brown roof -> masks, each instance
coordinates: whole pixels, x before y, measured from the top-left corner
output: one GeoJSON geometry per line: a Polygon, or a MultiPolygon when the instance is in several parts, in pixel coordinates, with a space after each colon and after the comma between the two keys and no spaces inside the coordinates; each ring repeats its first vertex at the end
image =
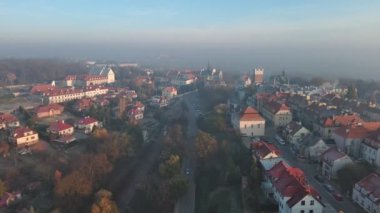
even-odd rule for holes
{"type": "Polygon", "coordinates": [[[371,174],[361,180],[357,183],[356,184],[363,188],[368,192],[367,196],[372,197],[373,200],[375,200],[375,203],[380,204],[380,176],[375,173],[371,173],[371,174]]]}
{"type": "Polygon", "coordinates": [[[246,109],[240,118],[240,121],[265,121],[264,118],[261,117],[259,113],[255,109],[251,107],[247,107],[246,109]]]}
{"type": "Polygon", "coordinates": [[[50,104],[37,107],[36,111],[37,115],[38,113],[42,113],[49,112],[51,110],[63,111],[64,107],[62,105],[56,104],[52,103],[54,104],[50,104]]]}

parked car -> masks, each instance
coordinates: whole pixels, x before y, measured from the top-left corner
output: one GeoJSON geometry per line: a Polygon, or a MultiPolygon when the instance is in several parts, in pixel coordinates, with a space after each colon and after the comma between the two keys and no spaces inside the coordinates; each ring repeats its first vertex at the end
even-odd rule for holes
{"type": "Polygon", "coordinates": [[[326,190],[330,192],[331,193],[333,193],[335,190],[333,186],[329,184],[325,183],[323,186],[327,189],[326,190]]]}
{"type": "Polygon", "coordinates": [[[333,196],[337,201],[343,201],[343,197],[340,193],[336,192],[335,193],[334,191],[333,196]]]}

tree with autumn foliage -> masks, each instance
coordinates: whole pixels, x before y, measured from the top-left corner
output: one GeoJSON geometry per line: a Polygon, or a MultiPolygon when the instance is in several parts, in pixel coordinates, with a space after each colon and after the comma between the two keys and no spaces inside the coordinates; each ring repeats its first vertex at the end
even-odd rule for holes
{"type": "Polygon", "coordinates": [[[101,189],[95,195],[95,201],[92,205],[91,209],[91,213],[119,213],[119,210],[116,204],[112,199],[112,194],[111,192],[107,190],[101,189]]]}
{"type": "Polygon", "coordinates": [[[195,143],[197,155],[199,159],[205,159],[209,157],[214,154],[217,150],[218,148],[218,144],[214,137],[207,133],[206,132],[200,131],[196,137],[195,139],[195,143]]]}

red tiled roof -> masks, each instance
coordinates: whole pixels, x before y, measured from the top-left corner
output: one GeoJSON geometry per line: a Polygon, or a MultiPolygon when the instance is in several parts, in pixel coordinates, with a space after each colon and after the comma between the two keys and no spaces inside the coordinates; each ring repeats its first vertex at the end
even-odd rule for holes
{"type": "Polygon", "coordinates": [[[61,120],[60,121],[54,122],[50,124],[49,129],[50,131],[57,132],[62,131],[73,127],[69,124],[63,122],[65,121],[61,120]]]}
{"type": "Polygon", "coordinates": [[[96,119],[90,117],[86,117],[81,119],[78,121],[78,124],[83,125],[87,125],[98,122],[96,119]]]}
{"type": "Polygon", "coordinates": [[[280,150],[272,144],[269,144],[262,141],[256,141],[258,142],[254,142],[251,144],[253,149],[255,152],[259,157],[259,158],[263,158],[269,154],[272,153],[276,153],[274,154],[280,155],[280,150]]]}
{"type": "Polygon", "coordinates": [[[369,130],[363,126],[352,125],[351,127],[343,127],[345,126],[340,127],[334,131],[334,133],[344,138],[357,139],[364,139],[370,132],[370,130],[369,130]]]}
{"type": "Polygon", "coordinates": [[[18,121],[18,118],[15,116],[11,114],[5,113],[0,113],[0,122],[3,122],[8,123],[18,121]]]}
{"type": "Polygon", "coordinates": [[[35,133],[35,132],[27,127],[20,127],[16,129],[15,129],[12,135],[13,135],[13,137],[17,139],[18,138],[24,137],[26,133],[36,134],[35,133]]]}
{"type": "Polygon", "coordinates": [[[31,94],[40,93],[44,93],[55,90],[56,88],[57,87],[50,85],[52,84],[38,84],[34,86],[33,86],[31,90],[31,94]]]}
{"type": "Polygon", "coordinates": [[[251,107],[247,107],[246,109],[240,118],[240,121],[264,121],[264,117],[263,119],[261,115],[260,117],[260,115],[255,109],[251,107]]]}
{"type": "Polygon", "coordinates": [[[372,199],[377,201],[375,202],[380,205],[380,177],[379,175],[375,173],[371,173],[371,174],[361,180],[357,183],[356,184],[363,188],[368,192],[367,196],[370,196],[374,198],[372,199]]]}
{"type": "Polygon", "coordinates": [[[143,105],[140,101],[136,101],[135,106],[136,107],[140,108],[144,107],[144,103],[143,105]]]}
{"type": "Polygon", "coordinates": [[[302,170],[298,168],[288,166],[287,164],[282,161],[273,166],[267,173],[276,189],[282,196],[291,198],[287,202],[288,207],[292,207],[293,206],[303,199],[306,195],[310,195],[314,197],[319,201],[319,196],[317,192],[313,188],[307,184],[305,176],[302,170]]]}
{"type": "Polygon", "coordinates": [[[105,75],[85,75],[83,78],[83,80],[87,81],[102,80],[106,80],[109,78],[105,75]]]}
{"type": "Polygon", "coordinates": [[[364,121],[358,115],[354,114],[355,115],[339,115],[327,118],[324,122],[323,121],[324,126],[331,126],[329,127],[338,126],[346,126],[355,123],[364,123],[364,121]]]}
{"type": "Polygon", "coordinates": [[[265,107],[273,114],[275,114],[280,111],[285,110],[283,111],[288,111],[290,110],[289,107],[284,104],[279,103],[275,101],[266,101],[265,103],[265,107]]]}

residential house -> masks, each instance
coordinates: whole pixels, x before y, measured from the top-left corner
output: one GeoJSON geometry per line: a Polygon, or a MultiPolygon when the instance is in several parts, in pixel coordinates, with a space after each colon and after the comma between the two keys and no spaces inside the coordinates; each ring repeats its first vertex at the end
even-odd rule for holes
{"type": "Polygon", "coordinates": [[[95,119],[87,116],[88,117],[83,118],[79,120],[75,123],[75,127],[77,127],[79,129],[84,130],[85,133],[91,133],[95,127],[101,127],[101,123],[95,119]]]}
{"type": "Polygon", "coordinates": [[[370,134],[362,141],[360,150],[361,154],[360,156],[369,163],[378,167],[380,167],[380,131],[376,131],[370,134]]]}
{"type": "Polygon", "coordinates": [[[354,185],[352,196],[352,200],[357,204],[362,207],[365,212],[372,213],[380,213],[380,177],[379,175],[375,173],[371,173],[371,174],[364,178],[354,185]]]}
{"type": "Polygon", "coordinates": [[[322,138],[313,136],[314,135],[310,134],[303,138],[303,139],[299,144],[299,153],[304,156],[309,160],[313,162],[320,162],[321,158],[321,156],[324,152],[330,148],[325,142],[322,138]]]}
{"type": "Polygon", "coordinates": [[[0,129],[4,129],[11,128],[19,127],[20,125],[20,123],[17,117],[12,114],[4,113],[0,113],[0,129]]]}
{"type": "Polygon", "coordinates": [[[332,138],[332,135],[333,131],[340,127],[344,126],[348,126],[352,124],[360,123],[364,123],[364,122],[359,115],[355,114],[347,115],[349,114],[345,114],[343,115],[339,115],[325,118],[320,120],[316,120],[313,125],[313,130],[318,132],[322,137],[328,139],[332,138]]]}
{"type": "Polygon", "coordinates": [[[136,121],[143,119],[144,115],[144,111],[139,110],[135,107],[131,109],[130,109],[127,114],[130,119],[136,121]]]}
{"type": "Polygon", "coordinates": [[[160,107],[158,108],[166,107],[169,103],[167,99],[165,97],[161,96],[153,96],[151,99],[151,103],[150,101],[151,106],[160,107]]]}
{"type": "Polygon", "coordinates": [[[10,142],[14,143],[17,147],[23,147],[33,145],[39,142],[39,138],[38,133],[32,130],[27,127],[19,127],[15,129],[14,129],[11,134],[9,138],[10,142]]]}
{"type": "Polygon", "coordinates": [[[251,143],[251,147],[252,153],[254,158],[259,160],[272,158],[276,158],[280,156],[280,152],[278,148],[272,144],[267,143],[263,141],[257,141],[251,143]]]}
{"type": "Polygon", "coordinates": [[[292,114],[289,107],[284,103],[280,103],[275,101],[271,101],[267,102],[267,101],[263,103],[262,113],[265,118],[277,128],[278,127],[285,126],[291,122],[292,120],[292,114]]]}
{"type": "Polygon", "coordinates": [[[331,148],[327,150],[321,155],[322,167],[322,175],[326,176],[329,180],[330,179],[336,178],[337,174],[337,172],[345,166],[353,163],[353,162],[349,156],[344,153],[339,151],[335,148],[331,148]]]}
{"type": "Polygon", "coordinates": [[[162,96],[169,100],[175,97],[176,95],[177,97],[177,89],[174,87],[165,87],[162,91],[162,96]]]}
{"type": "Polygon", "coordinates": [[[344,127],[344,126],[340,127],[333,132],[332,137],[334,140],[338,148],[346,153],[351,156],[358,158],[360,157],[360,150],[363,139],[367,137],[370,133],[375,131],[380,127],[380,123],[374,122],[367,122],[365,123],[359,123],[344,127]]]}
{"type": "Polygon", "coordinates": [[[283,135],[284,137],[291,145],[295,146],[299,145],[297,144],[302,141],[304,137],[311,133],[310,132],[310,131],[304,127],[303,127],[301,123],[293,121],[288,124],[285,127],[283,131],[283,135]]]}
{"type": "Polygon", "coordinates": [[[47,130],[47,132],[54,136],[60,137],[63,136],[68,135],[72,135],[74,132],[74,127],[71,125],[67,123],[66,124],[64,120],[59,120],[55,122],[53,122],[51,123],[47,130]]]}
{"type": "Polygon", "coordinates": [[[247,107],[241,116],[239,120],[239,124],[237,125],[239,129],[241,134],[245,136],[263,136],[265,133],[265,119],[262,117],[260,115],[255,109],[251,107],[247,107]]]}
{"type": "Polygon", "coordinates": [[[281,161],[268,170],[265,175],[265,180],[262,184],[263,190],[267,197],[274,200],[279,204],[279,213],[298,213],[302,212],[306,213],[310,212],[317,213],[322,213],[324,206],[318,193],[307,183],[306,178],[302,170],[294,167],[291,167],[284,162],[281,161]]]}
{"type": "Polygon", "coordinates": [[[44,105],[40,106],[35,109],[35,113],[37,118],[52,117],[62,114],[63,110],[64,112],[64,108],[62,105],[56,104],[47,104],[49,105],[44,105]]]}

